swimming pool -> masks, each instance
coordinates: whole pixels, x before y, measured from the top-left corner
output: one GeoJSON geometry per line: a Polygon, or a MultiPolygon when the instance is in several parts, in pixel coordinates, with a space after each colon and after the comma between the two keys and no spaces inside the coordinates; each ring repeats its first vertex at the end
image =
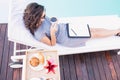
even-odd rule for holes
{"type": "Polygon", "coordinates": [[[45,6],[47,15],[50,16],[65,17],[69,17],[84,16],[89,16],[104,15],[112,15],[116,14],[120,15],[120,0],[41,0],[41,4],[45,6]]]}

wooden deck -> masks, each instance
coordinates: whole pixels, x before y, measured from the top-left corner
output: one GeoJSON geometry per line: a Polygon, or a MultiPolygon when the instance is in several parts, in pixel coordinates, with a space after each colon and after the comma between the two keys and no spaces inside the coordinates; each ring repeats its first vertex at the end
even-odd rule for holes
{"type": "MultiPolygon", "coordinates": [[[[64,56],[60,56],[60,68],[61,80],[120,80],[120,56],[114,51],[105,51],[103,52],[98,52],[82,54],[68,55],[64,56]]],[[[11,61],[10,58],[13,54],[13,42],[8,41],[7,34],[7,24],[0,24],[0,80],[21,80],[21,69],[13,69],[8,66],[8,65],[11,61]]],[[[17,48],[20,49],[25,47],[25,46],[18,44],[17,48]]]]}

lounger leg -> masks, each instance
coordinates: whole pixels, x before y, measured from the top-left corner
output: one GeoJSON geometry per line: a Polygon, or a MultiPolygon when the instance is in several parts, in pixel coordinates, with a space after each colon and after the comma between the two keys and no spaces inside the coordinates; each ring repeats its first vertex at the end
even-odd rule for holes
{"type": "Polygon", "coordinates": [[[116,53],[119,55],[120,55],[120,50],[116,53]]]}
{"type": "Polygon", "coordinates": [[[115,54],[116,52],[118,56],[119,54],[120,56],[120,49],[115,49],[117,50],[113,50],[115,54]]]}
{"type": "Polygon", "coordinates": [[[26,77],[26,72],[25,74],[26,68],[26,55],[21,55],[17,56],[11,56],[11,60],[12,59],[22,60],[22,64],[11,64],[10,67],[15,68],[22,68],[22,80],[27,80],[25,79],[26,77]]]}
{"type": "MultiPolygon", "coordinates": [[[[24,52],[28,50],[28,47],[25,48],[27,49],[17,50],[17,42],[14,42],[14,47],[13,56],[16,57],[17,55],[17,53],[22,52],[24,52]]],[[[12,61],[15,62],[19,62],[19,60],[12,58],[12,61]]]]}
{"type": "Polygon", "coordinates": [[[13,56],[16,56],[16,44],[18,43],[14,42],[14,51],[13,56]]]}
{"type": "Polygon", "coordinates": [[[13,60],[13,62],[12,62],[8,65],[12,68],[22,68],[23,67],[23,63],[18,61],[21,60],[22,60],[24,55],[19,55],[21,56],[11,56],[11,60],[13,60]]]}
{"type": "MultiPolygon", "coordinates": [[[[13,57],[15,57],[18,56],[17,53],[19,53],[19,52],[25,52],[29,50],[32,50],[32,48],[28,49],[28,46],[26,47],[26,49],[22,49],[22,50],[17,50],[17,42],[14,42],[14,51],[13,51],[13,57]]],[[[13,63],[19,62],[19,60],[17,58],[11,58],[11,60],[13,61],[13,63]]],[[[20,55],[19,55],[20,56],[20,55]]]]}
{"type": "MultiPolygon", "coordinates": [[[[14,58],[17,54],[15,53],[17,53],[16,50],[17,48],[16,47],[17,43],[15,41],[14,43],[14,47],[13,54],[14,58]]],[[[19,62],[19,60],[12,58],[10,59],[14,62],[19,62]]]]}
{"type": "Polygon", "coordinates": [[[14,47],[13,56],[11,56],[11,60],[14,61],[10,63],[9,66],[13,68],[21,68],[23,64],[24,63],[19,61],[23,58],[21,57],[26,55],[17,55],[17,53],[22,52],[24,52],[34,50],[42,50],[44,49],[39,49],[31,47],[29,48],[27,45],[26,49],[18,50],[17,49],[17,42],[14,42],[14,47]]]}

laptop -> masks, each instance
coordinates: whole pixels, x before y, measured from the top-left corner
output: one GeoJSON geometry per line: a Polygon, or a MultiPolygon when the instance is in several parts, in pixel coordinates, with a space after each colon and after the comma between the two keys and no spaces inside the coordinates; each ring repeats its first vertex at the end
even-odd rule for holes
{"type": "Polygon", "coordinates": [[[78,23],[74,24],[71,23],[67,24],[67,27],[68,37],[73,38],[90,38],[91,36],[89,25],[90,24],[82,24],[78,23]]]}

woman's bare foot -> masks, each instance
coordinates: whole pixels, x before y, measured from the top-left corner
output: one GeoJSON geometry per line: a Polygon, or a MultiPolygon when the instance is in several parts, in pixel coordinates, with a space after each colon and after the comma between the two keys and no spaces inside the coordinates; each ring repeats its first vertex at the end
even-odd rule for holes
{"type": "Polygon", "coordinates": [[[118,29],[118,31],[116,35],[116,36],[120,36],[120,29],[118,29]]]}
{"type": "Polygon", "coordinates": [[[116,34],[116,36],[120,36],[120,32],[116,34]]]}

